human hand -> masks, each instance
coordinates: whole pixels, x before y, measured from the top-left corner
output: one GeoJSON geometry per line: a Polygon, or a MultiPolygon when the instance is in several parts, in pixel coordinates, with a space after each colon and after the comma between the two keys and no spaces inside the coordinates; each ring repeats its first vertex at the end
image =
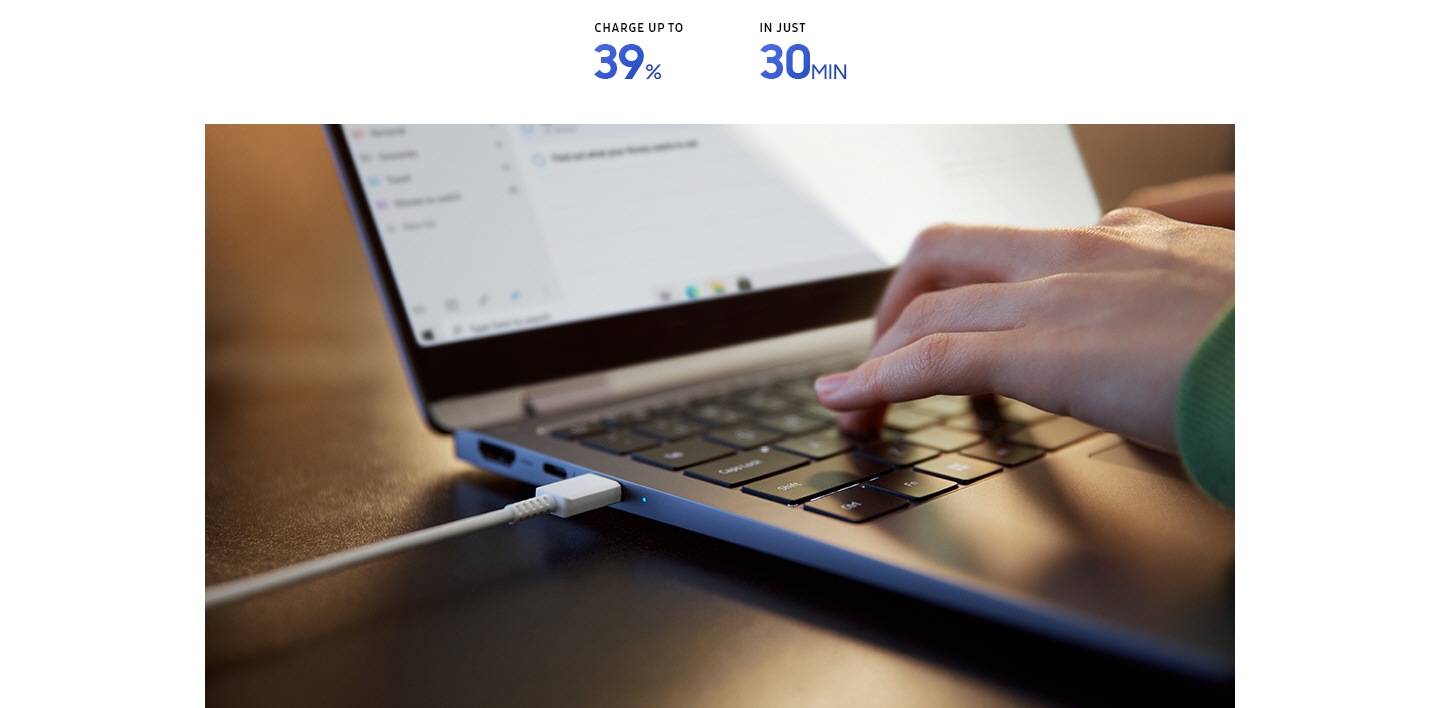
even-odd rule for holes
{"type": "Polygon", "coordinates": [[[1175,450],[1174,409],[1179,382],[1191,354],[1234,295],[1234,231],[1176,221],[1142,209],[1119,209],[1104,216],[1096,226],[1047,230],[943,225],[922,232],[887,287],[877,313],[877,338],[868,360],[852,371],[823,377],[815,385],[821,403],[842,413],[839,424],[850,433],[878,428],[886,404],[941,394],[998,393],[1058,414],[1068,415],[1160,448],[1175,450]]]}
{"type": "Polygon", "coordinates": [[[1231,229],[1235,228],[1235,184],[1234,173],[1218,173],[1191,178],[1166,184],[1147,187],[1135,191],[1122,202],[1121,206],[1149,209],[1170,218],[1191,223],[1218,226],[1231,229]]]}

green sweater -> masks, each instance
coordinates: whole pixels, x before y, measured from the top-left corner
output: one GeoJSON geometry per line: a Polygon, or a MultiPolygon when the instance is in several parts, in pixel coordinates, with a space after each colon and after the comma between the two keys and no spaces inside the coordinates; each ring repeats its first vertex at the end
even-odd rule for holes
{"type": "Polygon", "coordinates": [[[1200,488],[1228,507],[1234,508],[1234,435],[1235,395],[1234,372],[1234,302],[1215,325],[1192,357],[1183,376],[1177,397],[1176,420],[1176,437],[1182,461],[1189,474],[1200,488]]]}

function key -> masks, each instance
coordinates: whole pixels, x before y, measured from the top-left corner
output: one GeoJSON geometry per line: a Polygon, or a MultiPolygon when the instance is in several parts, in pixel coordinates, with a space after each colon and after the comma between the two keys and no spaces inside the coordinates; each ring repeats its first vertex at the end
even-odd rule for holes
{"type": "Polygon", "coordinates": [[[857,486],[837,492],[806,504],[804,509],[854,523],[864,522],[882,515],[909,506],[905,500],[893,495],[857,486]]]}
{"type": "Polygon", "coordinates": [[[911,470],[898,470],[864,484],[867,487],[877,489],[899,495],[914,501],[926,499],[958,487],[958,483],[952,480],[921,473],[911,470]]]}
{"type": "Polygon", "coordinates": [[[717,463],[712,463],[690,468],[685,471],[686,475],[727,487],[733,487],[807,463],[804,458],[784,452],[763,448],[757,451],[741,453],[724,459],[717,463]]]}
{"type": "Polygon", "coordinates": [[[688,441],[649,450],[633,455],[634,459],[669,470],[677,470],[733,454],[732,449],[698,439],[693,439],[688,441]]]}

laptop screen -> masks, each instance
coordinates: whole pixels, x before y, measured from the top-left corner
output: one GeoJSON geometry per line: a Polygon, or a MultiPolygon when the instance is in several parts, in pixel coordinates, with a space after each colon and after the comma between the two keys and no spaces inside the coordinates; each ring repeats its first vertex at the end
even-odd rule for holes
{"type": "Polygon", "coordinates": [[[1032,226],[1067,226],[1092,222],[1099,213],[1083,163],[1066,126],[403,125],[345,125],[340,128],[376,230],[415,345],[425,348],[816,282],[887,269],[899,262],[920,229],[944,221],[1032,226]]]}

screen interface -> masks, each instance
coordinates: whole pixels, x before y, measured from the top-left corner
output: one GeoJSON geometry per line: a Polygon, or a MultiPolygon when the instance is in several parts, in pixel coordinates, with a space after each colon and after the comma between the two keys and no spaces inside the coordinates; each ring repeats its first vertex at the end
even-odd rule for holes
{"type": "Polygon", "coordinates": [[[1043,227],[1093,223],[1099,212],[1083,163],[1066,126],[402,125],[342,125],[342,130],[416,340],[423,347],[475,339],[879,270],[898,264],[918,231],[941,221],[1043,227]]]}

